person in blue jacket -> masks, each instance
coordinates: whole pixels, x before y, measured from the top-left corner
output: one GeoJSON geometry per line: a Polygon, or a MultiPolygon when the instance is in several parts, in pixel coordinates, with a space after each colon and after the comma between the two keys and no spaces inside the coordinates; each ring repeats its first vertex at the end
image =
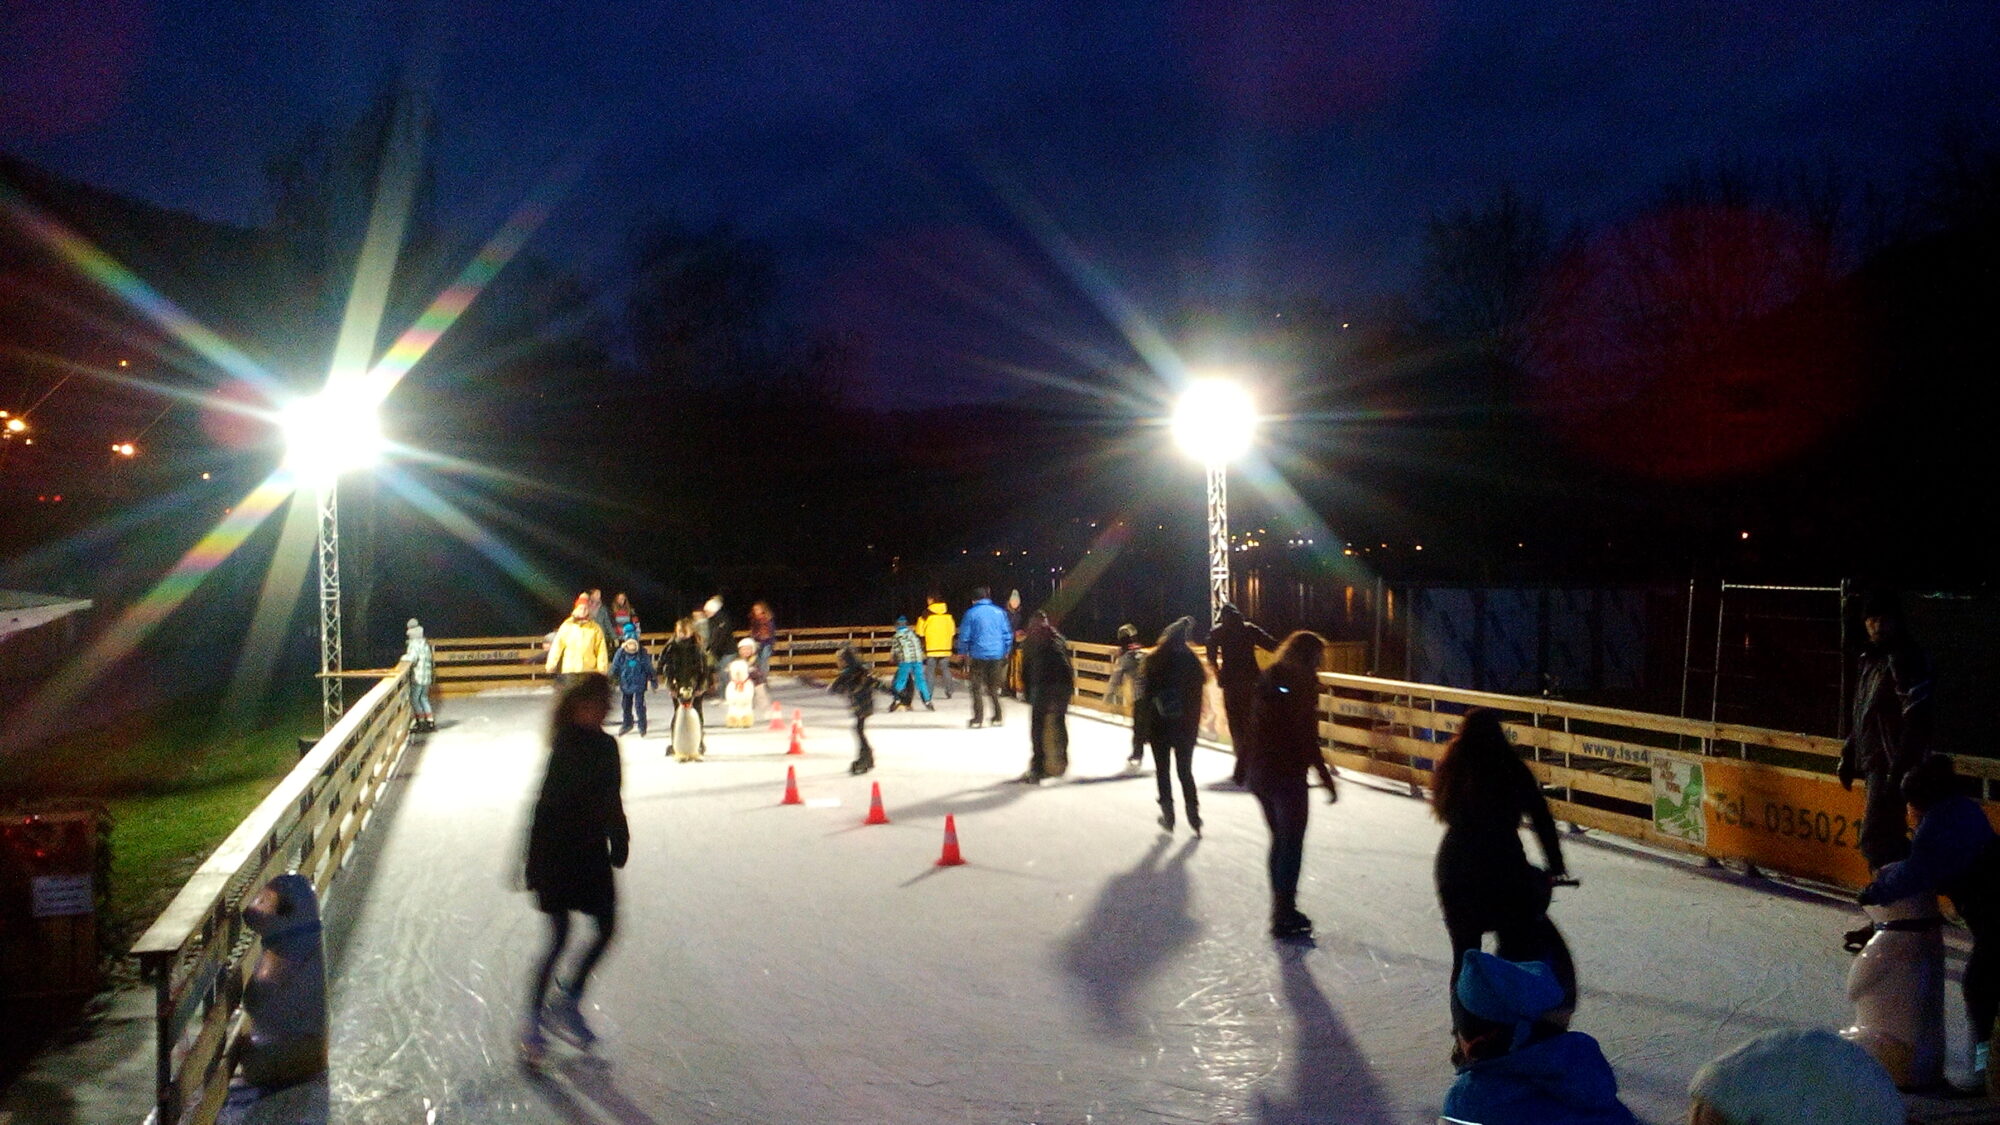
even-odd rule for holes
{"type": "Polygon", "coordinates": [[[2000,946],[2000,841],[1978,802],[1956,789],[1952,759],[1937,754],[1922,761],[1905,776],[1902,787],[1905,799],[1921,818],[1911,842],[1908,858],[1885,864],[1857,898],[1862,905],[1891,902],[1919,893],[1939,893],[1951,898],[1974,940],[1961,982],[1977,1070],[1987,1070],[1989,1044],[2000,1003],[2000,965],[1996,965],[1996,946],[2000,946]]]}
{"type": "Polygon", "coordinates": [[[1635,1125],[1635,1116],[1618,1100],[1616,1078],[1596,1039],[1581,1032],[1553,1032],[1539,1018],[1565,1001],[1565,991],[1545,962],[1511,962],[1477,949],[1467,953],[1455,989],[1466,1015],[1457,1033],[1466,1061],[1442,1103],[1444,1119],[1483,1125],[1635,1125]]]}
{"type": "Polygon", "coordinates": [[[1000,694],[1005,676],[1008,659],[1014,643],[1012,623],[1007,612],[991,601],[989,588],[981,586],[974,590],[974,600],[963,616],[953,647],[968,659],[973,703],[973,714],[967,726],[977,729],[985,724],[984,703],[991,701],[992,725],[1001,726],[1000,694]]]}

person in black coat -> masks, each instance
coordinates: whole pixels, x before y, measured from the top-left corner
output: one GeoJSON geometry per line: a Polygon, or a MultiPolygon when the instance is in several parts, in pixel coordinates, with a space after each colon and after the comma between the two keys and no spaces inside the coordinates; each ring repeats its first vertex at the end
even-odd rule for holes
{"type": "Polygon", "coordinates": [[[1173,832],[1175,817],[1170,759],[1179,778],[1189,826],[1199,836],[1201,829],[1198,792],[1192,774],[1192,757],[1198,734],[1206,678],[1199,658],[1188,648],[1193,619],[1184,616],[1167,627],[1141,664],[1139,693],[1135,700],[1135,723],[1143,713],[1144,734],[1153,752],[1161,813],[1158,822],[1165,831],[1173,832]]]}
{"type": "Polygon", "coordinates": [[[529,828],[524,879],[550,923],[550,943],[533,971],[520,1052],[526,1062],[539,1062],[546,1048],[545,1028],[582,1047],[596,1039],[582,1019],[579,1002],[588,978],[615,933],[616,889],[612,872],[626,863],[630,839],[621,799],[622,770],[617,741],[602,729],[609,713],[611,684],[602,673],[585,673],[561,695],[553,716],[550,757],[529,828]],[[563,980],[555,972],[568,940],[573,911],[592,918],[596,934],[563,980]]]}
{"type": "Polygon", "coordinates": [[[850,765],[850,773],[856,775],[871,771],[874,766],[872,748],[865,733],[865,721],[874,713],[874,695],[878,692],[895,698],[895,692],[888,686],[883,684],[863,662],[852,645],[842,645],[838,653],[840,670],[827,689],[830,693],[844,697],[854,718],[857,743],[857,756],[850,765]]]}
{"type": "Polygon", "coordinates": [[[1453,953],[1451,994],[1455,1029],[1463,1028],[1463,1012],[1455,989],[1467,951],[1480,948],[1486,932],[1497,933],[1499,957],[1510,961],[1547,961],[1564,991],[1565,1001],[1547,1017],[1565,1026],[1576,1002],[1575,969],[1565,942],[1546,914],[1554,881],[1566,875],[1557,827],[1536,779],[1509,742],[1497,712],[1482,708],[1469,711],[1435,765],[1432,803],[1436,817],[1446,825],[1434,866],[1436,888],[1453,953]],[[1546,869],[1529,864],[1517,830],[1527,817],[1542,847],[1546,869]]]}
{"type": "Polygon", "coordinates": [[[1075,671],[1068,641],[1056,630],[1045,611],[1038,611],[1032,618],[1021,646],[1021,677],[1030,712],[1031,757],[1027,772],[1018,780],[1032,785],[1047,777],[1059,777],[1066,773],[1068,739],[1066,721],[1068,707],[1075,693],[1075,671]]]}
{"type": "Polygon", "coordinates": [[[1325,639],[1307,630],[1290,634],[1278,649],[1276,660],[1260,676],[1251,717],[1255,736],[1237,751],[1245,767],[1245,783],[1258,800],[1272,834],[1268,863],[1272,891],[1271,934],[1279,938],[1311,934],[1312,921],[1297,909],[1296,901],[1308,815],[1307,771],[1317,772],[1327,789],[1329,804],[1338,799],[1332,772],[1321,750],[1318,675],[1325,639]]]}
{"type": "Polygon", "coordinates": [[[1225,716],[1232,744],[1237,756],[1231,779],[1240,786],[1245,783],[1244,751],[1255,736],[1253,709],[1260,671],[1255,652],[1258,647],[1270,652],[1278,647],[1278,642],[1258,625],[1246,619],[1234,604],[1225,603],[1220,607],[1217,623],[1210,632],[1206,648],[1208,662],[1222,691],[1225,716]]]}

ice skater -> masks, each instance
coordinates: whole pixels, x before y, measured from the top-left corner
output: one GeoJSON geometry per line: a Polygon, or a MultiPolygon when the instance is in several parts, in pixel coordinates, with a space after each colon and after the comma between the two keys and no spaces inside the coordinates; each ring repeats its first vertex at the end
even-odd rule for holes
{"type": "Polygon", "coordinates": [[[1184,616],[1167,627],[1141,665],[1140,692],[1135,701],[1135,711],[1145,711],[1145,734],[1154,758],[1160,815],[1157,821],[1163,830],[1173,832],[1175,824],[1173,777],[1178,774],[1188,823],[1198,837],[1202,831],[1198,792],[1192,775],[1192,758],[1199,731],[1205,678],[1201,663],[1188,646],[1194,622],[1184,616]]]}
{"type": "Polygon", "coordinates": [[[954,647],[967,658],[974,712],[967,726],[976,729],[985,724],[985,705],[990,702],[993,726],[1001,726],[1000,695],[1007,670],[1008,658],[1014,647],[1013,627],[1007,612],[991,602],[989,588],[979,587],[974,590],[974,600],[967,610],[955,636],[954,647]]]}
{"type": "Polygon", "coordinates": [[[1310,935],[1313,923],[1296,906],[1308,812],[1307,771],[1317,772],[1327,791],[1329,805],[1338,800],[1333,774],[1323,754],[1319,728],[1319,683],[1317,675],[1326,640],[1307,630],[1288,635],[1279,647],[1275,662],[1261,674],[1251,716],[1256,736],[1237,752],[1245,764],[1245,784],[1258,800],[1272,835],[1268,864],[1272,892],[1271,935],[1280,939],[1310,935]]]}
{"type": "Polygon", "coordinates": [[[1463,1031],[1465,1013],[1455,989],[1468,952],[1481,948],[1485,933],[1497,934],[1499,957],[1512,961],[1547,961],[1563,991],[1563,1002],[1552,1007],[1542,1019],[1565,1027],[1576,1003],[1575,969],[1565,942],[1547,915],[1553,886],[1566,872],[1555,822],[1534,776],[1512,748],[1496,712],[1481,708],[1468,712],[1435,765],[1432,803],[1436,817],[1446,825],[1434,865],[1436,888],[1452,949],[1452,1010],[1455,1030],[1463,1031]],[[1529,864],[1517,830],[1524,816],[1529,820],[1544,852],[1546,870],[1529,864]]]}
{"type": "Polygon", "coordinates": [[[871,771],[874,767],[873,753],[865,732],[865,721],[874,711],[874,695],[878,692],[894,696],[892,689],[882,683],[862,662],[852,645],[843,645],[838,655],[841,670],[828,688],[830,693],[845,697],[855,721],[857,756],[850,765],[850,773],[856,775],[871,771]]]}
{"type": "Polygon", "coordinates": [[[1132,703],[1138,693],[1140,664],[1144,654],[1136,625],[1126,623],[1119,626],[1116,632],[1116,648],[1104,697],[1107,707],[1122,707],[1133,720],[1130,752],[1127,762],[1128,767],[1135,768],[1140,765],[1144,744],[1141,727],[1132,703]]]}
{"type": "Polygon", "coordinates": [[[621,725],[617,735],[622,736],[634,730],[636,713],[636,726],[641,738],[646,736],[648,727],[647,692],[657,684],[651,655],[642,648],[636,623],[624,625],[625,634],[611,662],[611,676],[621,692],[621,725]]]}
{"type": "Polygon", "coordinates": [[[1037,784],[1043,779],[1065,775],[1068,763],[1067,711],[1075,692],[1075,672],[1068,641],[1055,628],[1046,611],[1035,612],[1020,647],[1023,693],[1030,708],[1031,757],[1028,770],[1019,780],[1028,784],[1037,784]]]}
{"type": "Polygon", "coordinates": [[[550,944],[533,969],[519,1048],[524,1063],[537,1065],[546,1053],[545,1029],[577,1046],[586,1048],[597,1039],[582,1017],[580,1003],[588,978],[615,934],[616,890],[613,869],[625,866],[630,840],[621,798],[622,774],[617,741],[602,730],[610,709],[610,681],[601,673],[583,673],[560,695],[552,720],[550,755],[530,825],[525,862],[525,883],[549,921],[550,944]],[[592,918],[595,934],[564,977],[556,972],[569,938],[572,912],[592,918]]]}
{"type": "Polygon", "coordinates": [[[942,596],[934,594],[929,598],[925,613],[916,621],[915,630],[923,641],[927,676],[934,691],[941,692],[947,700],[953,697],[951,661],[956,627],[955,620],[942,596]]]}
{"type": "Polygon", "coordinates": [[[420,733],[436,731],[435,717],[430,697],[435,674],[433,653],[418,619],[412,617],[406,624],[406,650],[403,658],[411,663],[410,700],[414,717],[413,731],[420,733]]]}
{"type": "Polygon", "coordinates": [[[1616,1077],[1598,1042],[1586,1034],[1552,1028],[1544,1018],[1549,1009],[1563,1003],[1565,993],[1542,961],[1516,963],[1474,949],[1468,953],[1455,988],[1455,998],[1467,1015],[1457,1032],[1459,1052],[1466,1060],[1443,1102],[1444,1119],[1492,1125],[1634,1125],[1634,1114],[1618,1100],[1616,1077]]]}
{"type": "Polygon", "coordinates": [[[1218,613],[1218,622],[1209,634],[1206,649],[1208,663],[1222,691],[1225,717],[1232,745],[1237,751],[1231,779],[1239,786],[1244,785],[1244,766],[1243,743],[1254,736],[1253,708],[1260,672],[1255,653],[1258,647],[1271,652],[1279,646],[1277,640],[1256,624],[1247,620],[1236,606],[1224,602],[1218,613]]]}
{"type": "Polygon", "coordinates": [[[669,750],[678,761],[698,761],[705,754],[705,738],[702,720],[702,706],[709,687],[709,670],[706,653],[698,637],[696,617],[688,616],[677,620],[673,637],[662,650],[659,660],[659,672],[675,702],[669,750]]]}
{"type": "MultiPolygon", "coordinates": [[[[1909,840],[1902,790],[1903,778],[1929,754],[1934,710],[1931,667],[1925,652],[1910,636],[1894,592],[1876,591],[1863,600],[1862,614],[1867,640],[1859,659],[1857,685],[1851,712],[1850,733],[1843,746],[1837,774],[1844,789],[1850,789],[1858,776],[1864,781],[1865,803],[1858,845],[1872,873],[1908,854],[1909,840]]],[[[1857,951],[1872,935],[1872,925],[1863,925],[1845,934],[1847,949],[1857,951]]]]}
{"type": "Polygon", "coordinates": [[[932,690],[927,679],[924,666],[925,651],[923,642],[910,626],[908,616],[898,616],[891,644],[897,667],[892,687],[894,696],[889,709],[892,713],[899,707],[904,710],[911,710],[913,694],[921,699],[928,711],[936,710],[932,701],[932,690]]]}
{"type": "Polygon", "coordinates": [[[1990,1066],[1990,1048],[2000,1001],[2000,857],[2000,842],[1977,801],[1956,790],[1952,759],[1935,755],[1910,771],[1902,785],[1907,804],[1921,816],[1907,858],[1885,864],[1857,898],[1864,905],[1894,902],[1915,894],[1948,895],[1972,934],[1972,948],[1963,973],[1962,992],[1973,1046],[1975,1081],[1984,1083],[1990,1091],[2000,1087],[1990,1066]]]}

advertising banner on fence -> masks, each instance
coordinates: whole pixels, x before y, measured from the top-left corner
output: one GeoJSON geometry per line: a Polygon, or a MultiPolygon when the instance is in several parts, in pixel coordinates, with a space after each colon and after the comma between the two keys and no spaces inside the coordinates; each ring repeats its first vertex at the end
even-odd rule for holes
{"type": "Polygon", "coordinates": [[[1656,752],[1651,761],[1655,831],[1700,849],[1708,845],[1705,774],[1706,764],[1701,758],[1672,756],[1656,752]]]}
{"type": "MultiPolygon", "coordinates": [[[[1771,870],[1858,887],[1868,882],[1868,867],[1858,848],[1864,801],[1862,786],[1846,792],[1833,777],[1821,777],[1728,759],[1712,758],[1700,762],[1706,793],[1706,853],[1719,858],[1745,860],[1771,870]]],[[[1661,783],[1655,775],[1656,806],[1661,783]]]]}

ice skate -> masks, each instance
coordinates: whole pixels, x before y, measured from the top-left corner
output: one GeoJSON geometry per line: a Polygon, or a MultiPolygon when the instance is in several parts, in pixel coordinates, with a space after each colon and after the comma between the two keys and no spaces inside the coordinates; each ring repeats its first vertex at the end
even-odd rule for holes
{"type": "Polygon", "coordinates": [[[635,728],[630,724],[626,724],[621,726],[617,732],[617,737],[622,737],[630,733],[635,728]]]}
{"type": "Polygon", "coordinates": [[[983,725],[982,720],[974,718],[976,719],[969,720],[967,724],[968,729],[980,729],[983,725]]]}
{"type": "Polygon", "coordinates": [[[1017,784],[1032,785],[1039,785],[1043,778],[1043,776],[1032,771],[1029,771],[1012,780],[1017,784]]]}
{"type": "Polygon", "coordinates": [[[566,987],[560,985],[545,1007],[544,1020],[548,1030],[564,1041],[580,1049],[588,1049],[597,1041],[597,1037],[584,1021],[577,996],[566,987]]]}
{"type": "Polygon", "coordinates": [[[932,701],[926,700],[924,703],[926,710],[930,712],[935,712],[936,709],[932,701]]]}
{"type": "Polygon", "coordinates": [[[517,1045],[517,1056],[520,1063],[525,1067],[538,1070],[546,1059],[548,1045],[538,1023],[529,1027],[524,1031],[517,1045]]]}
{"type": "Polygon", "coordinates": [[[1311,936],[1313,929],[1313,924],[1310,918],[1293,908],[1274,912],[1270,933],[1272,937],[1280,939],[1291,939],[1311,936]]]}
{"type": "Polygon", "coordinates": [[[1173,833],[1175,826],[1175,816],[1172,806],[1163,803],[1161,812],[1156,821],[1164,832],[1173,833]]]}
{"type": "Polygon", "coordinates": [[[872,756],[863,756],[855,759],[850,765],[849,769],[850,775],[860,775],[872,771],[874,764],[872,756]]]}
{"type": "Polygon", "coordinates": [[[1199,838],[1202,834],[1202,827],[1203,823],[1198,813],[1191,810],[1188,814],[1187,820],[1193,835],[1199,838]]]}

